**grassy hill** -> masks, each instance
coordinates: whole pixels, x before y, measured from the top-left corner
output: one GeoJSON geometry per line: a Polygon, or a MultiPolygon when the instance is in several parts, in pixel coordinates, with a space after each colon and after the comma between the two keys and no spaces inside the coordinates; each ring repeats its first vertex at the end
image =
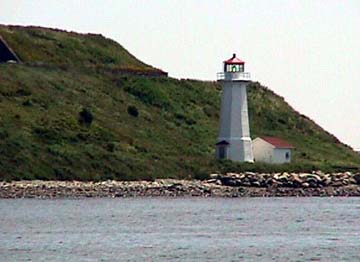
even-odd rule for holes
{"type": "Polygon", "coordinates": [[[51,64],[74,66],[105,66],[119,68],[128,68],[144,70],[149,70],[154,68],[138,60],[119,44],[112,40],[97,34],[80,34],[72,32],[67,32],[62,30],[37,27],[5,26],[0,24],[0,34],[22,61],[30,63],[51,64]]]}
{"type": "MultiPolygon", "coordinates": [[[[42,28],[0,26],[0,34],[26,64],[0,64],[0,179],[36,178],[41,179],[151,179],[157,177],[177,177],[181,178],[196,177],[223,169],[269,169],[274,167],[265,165],[236,165],[227,161],[219,162],[214,159],[214,145],[217,136],[221,89],[217,83],[159,77],[138,76],[115,71],[113,67],[132,68],[139,70],[156,70],[136,59],[117,43],[98,35],[87,35],[42,28]]],[[[304,116],[295,111],[280,97],[258,83],[252,83],[249,88],[249,108],[252,137],[263,135],[273,135],[285,138],[296,146],[293,164],[279,167],[283,169],[326,168],[341,166],[360,167],[360,157],[348,147],[304,116]]]]}

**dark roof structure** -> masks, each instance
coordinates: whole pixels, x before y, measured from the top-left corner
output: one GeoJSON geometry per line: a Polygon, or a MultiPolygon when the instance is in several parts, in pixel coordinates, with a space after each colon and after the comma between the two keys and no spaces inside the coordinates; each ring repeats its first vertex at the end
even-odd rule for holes
{"type": "Polygon", "coordinates": [[[223,140],[215,144],[218,146],[223,145],[229,145],[230,143],[225,140],[223,140]]]}
{"type": "Polygon", "coordinates": [[[289,149],[290,148],[294,148],[294,146],[288,142],[280,138],[274,137],[260,137],[260,138],[274,146],[274,147],[279,148],[285,148],[289,149]]]}
{"type": "Polygon", "coordinates": [[[0,35],[0,63],[5,63],[9,61],[13,61],[20,62],[20,60],[15,53],[8,45],[2,37],[0,35]]]}

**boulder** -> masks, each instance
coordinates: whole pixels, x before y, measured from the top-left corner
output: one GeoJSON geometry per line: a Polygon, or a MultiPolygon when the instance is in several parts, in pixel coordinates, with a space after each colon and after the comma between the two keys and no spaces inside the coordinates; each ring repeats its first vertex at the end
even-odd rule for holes
{"type": "Polygon", "coordinates": [[[209,179],[204,182],[208,183],[216,183],[218,180],[214,178],[213,179],[209,179]]]}
{"type": "Polygon", "coordinates": [[[275,180],[279,180],[279,177],[282,175],[278,173],[275,173],[273,176],[273,177],[275,180]]]}
{"type": "Polygon", "coordinates": [[[319,182],[323,181],[322,180],[320,176],[315,174],[310,174],[308,175],[306,180],[313,179],[319,182]]]}
{"type": "Polygon", "coordinates": [[[250,184],[253,186],[260,187],[261,185],[259,181],[254,181],[250,184]]]}
{"type": "Polygon", "coordinates": [[[310,184],[306,182],[304,182],[303,184],[302,182],[302,187],[305,187],[306,188],[310,186],[310,184]]]}
{"type": "Polygon", "coordinates": [[[353,176],[353,178],[359,186],[360,184],[360,173],[356,174],[353,176]]]}
{"type": "Polygon", "coordinates": [[[221,177],[220,180],[222,184],[222,185],[236,187],[241,185],[240,181],[239,181],[232,177],[227,177],[227,176],[225,177],[221,177]]]}
{"type": "Polygon", "coordinates": [[[339,180],[332,182],[332,184],[331,185],[335,187],[339,187],[343,185],[343,182],[340,180],[339,180]]]}
{"type": "Polygon", "coordinates": [[[212,179],[216,179],[220,176],[219,175],[214,173],[215,174],[211,174],[208,176],[212,179]]]}
{"type": "Polygon", "coordinates": [[[304,173],[300,173],[299,176],[301,179],[305,178],[310,175],[312,174],[304,173]]]}
{"type": "Polygon", "coordinates": [[[303,181],[299,176],[298,174],[292,174],[290,178],[291,181],[297,183],[295,184],[300,184],[300,186],[303,182],[303,181]]]}
{"type": "Polygon", "coordinates": [[[322,181],[322,183],[326,186],[330,185],[331,183],[331,178],[329,178],[325,177],[322,181]]]}
{"type": "Polygon", "coordinates": [[[241,177],[240,176],[239,174],[235,173],[226,173],[226,177],[237,178],[241,177]]]}

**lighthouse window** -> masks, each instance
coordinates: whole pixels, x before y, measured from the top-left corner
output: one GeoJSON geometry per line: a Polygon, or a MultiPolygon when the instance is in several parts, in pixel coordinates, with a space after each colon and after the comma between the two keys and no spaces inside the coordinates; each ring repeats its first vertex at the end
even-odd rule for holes
{"type": "Polygon", "coordinates": [[[233,72],[231,73],[240,72],[244,72],[244,65],[242,64],[226,64],[224,70],[225,68],[226,72],[233,72]]]}

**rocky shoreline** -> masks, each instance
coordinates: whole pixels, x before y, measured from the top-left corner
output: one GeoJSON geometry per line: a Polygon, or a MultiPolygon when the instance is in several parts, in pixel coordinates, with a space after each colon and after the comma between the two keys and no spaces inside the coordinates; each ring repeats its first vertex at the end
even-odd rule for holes
{"type": "Polygon", "coordinates": [[[24,181],[0,182],[0,198],[72,198],[95,197],[184,197],[190,196],[205,197],[280,197],[289,196],[296,197],[319,196],[360,196],[360,174],[353,174],[349,172],[332,174],[325,174],[321,172],[290,174],[286,173],[276,174],[263,174],[247,172],[239,174],[234,173],[220,174],[211,174],[209,180],[188,180],[160,179],[153,181],[113,181],[91,182],[69,181],[24,181]]]}

